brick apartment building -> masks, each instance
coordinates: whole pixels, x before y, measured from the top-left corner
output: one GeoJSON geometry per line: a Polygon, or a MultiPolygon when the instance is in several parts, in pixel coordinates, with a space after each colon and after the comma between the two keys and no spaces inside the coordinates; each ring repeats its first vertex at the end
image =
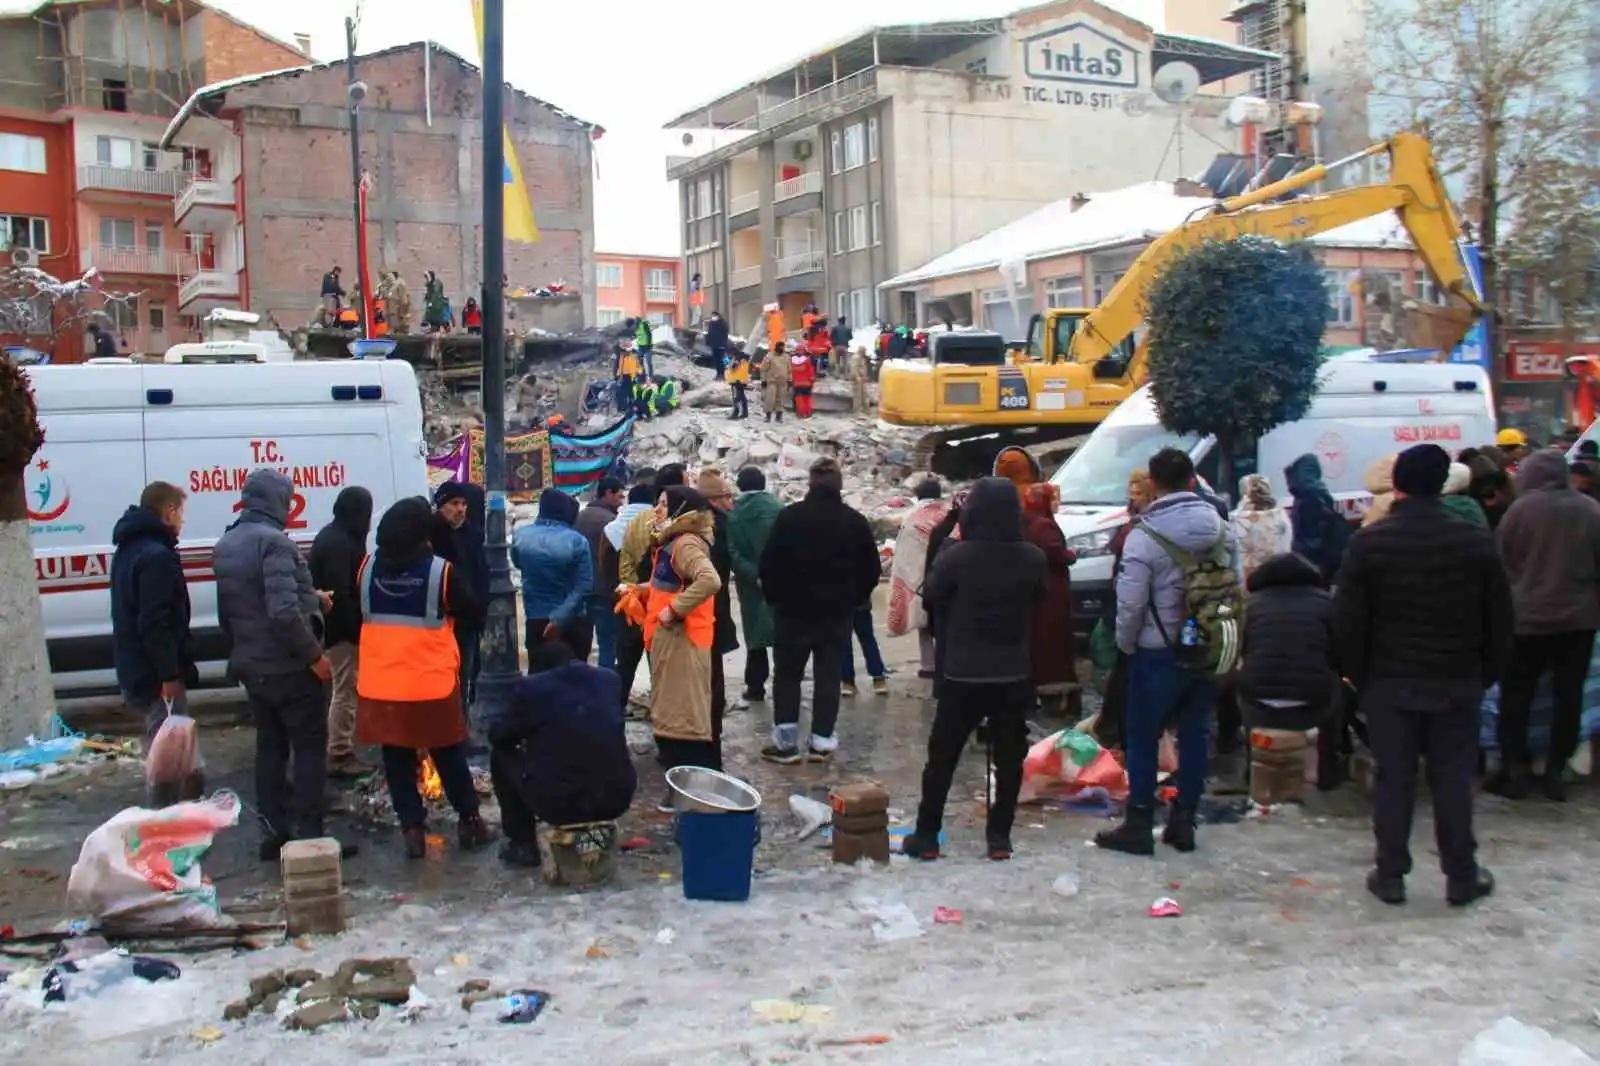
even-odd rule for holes
{"type": "MultiPolygon", "coordinates": [[[[158,351],[195,333],[180,300],[181,283],[217,257],[211,236],[185,232],[176,225],[174,207],[191,180],[212,175],[218,162],[201,146],[179,140],[168,152],[157,145],[180,102],[206,83],[305,64],[308,39],[289,44],[195,0],[83,0],[71,3],[42,0],[28,10],[8,5],[0,21],[0,197],[0,266],[35,265],[61,279],[98,268],[109,291],[140,293],[138,301],[109,305],[108,312],[127,351],[158,351]]],[[[57,359],[73,360],[81,354],[82,334],[71,328],[53,344],[57,359]]],[[[3,340],[50,348],[47,337],[8,336],[3,340]]]]}
{"type": "MultiPolygon", "coordinates": [[[[316,309],[322,273],[338,263],[347,288],[356,278],[349,120],[344,63],[309,65],[202,87],[184,104],[161,137],[162,146],[197,145],[216,162],[211,175],[192,183],[177,200],[177,222],[185,231],[213,236],[217,256],[184,284],[180,299],[186,313],[203,314],[215,307],[247,308],[289,330],[305,323],[316,309]]],[[[410,289],[419,319],[425,271],[434,270],[457,308],[481,286],[481,72],[465,59],[428,41],[357,57],[358,76],[369,88],[360,110],[362,168],[368,177],[368,250],[370,271],[399,270],[410,289]]],[[[505,116],[541,230],[539,243],[506,245],[506,270],[511,286],[533,288],[563,280],[582,291],[585,320],[595,314],[592,143],[603,130],[507,85],[505,116]]]]}
{"type": "Polygon", "coordinates": [[[596,252],[596,325],[611,325],[629,318],[646,317],[656,324],[676,326],[685,323],[680,303],[681,289],[679,282],[681,261],[676,256],[651,256],[596,252]]]}

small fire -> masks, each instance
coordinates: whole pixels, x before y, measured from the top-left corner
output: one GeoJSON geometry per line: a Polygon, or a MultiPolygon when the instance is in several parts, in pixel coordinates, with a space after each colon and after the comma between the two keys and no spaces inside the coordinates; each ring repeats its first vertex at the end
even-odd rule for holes
{"type": "Polygon", "coordinates": [[[443,796],[442,782],[430,755],[425,755],[421,761],[418,771],[418,787],[421,797],[426,801],[439,800],[443,796]]]}

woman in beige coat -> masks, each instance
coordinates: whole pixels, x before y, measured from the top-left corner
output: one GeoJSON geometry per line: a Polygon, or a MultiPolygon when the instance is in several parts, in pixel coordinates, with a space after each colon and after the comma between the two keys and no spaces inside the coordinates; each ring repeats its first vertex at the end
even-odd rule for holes
{"type": "Polygon", "coordinates": [[[663,493],[657,525],[644,628],[652,676],[651,723],[663,766],[696,765],[718,770],[722,767],[720,747],[714,739],[711,704],[711,658],[715,635],[715,598],[722,585],[710,556],[714,525],[708,502],[698,492],[685,486],[672,486],[663,493]]]}

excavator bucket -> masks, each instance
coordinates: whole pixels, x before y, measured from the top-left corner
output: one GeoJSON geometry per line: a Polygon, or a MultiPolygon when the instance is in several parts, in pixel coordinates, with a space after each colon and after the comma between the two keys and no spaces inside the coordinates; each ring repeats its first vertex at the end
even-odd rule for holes
{"type": "Polygon", "coordinates": [[[1398,316],[1400,347],[1414,349],[1435,349],[1439,351],[1441,361],[1448,359],[1450,353],[1469,333],[1479,317],[1478,312],[1470,308],[1417,303],[1408,301],[1398,316]]]}

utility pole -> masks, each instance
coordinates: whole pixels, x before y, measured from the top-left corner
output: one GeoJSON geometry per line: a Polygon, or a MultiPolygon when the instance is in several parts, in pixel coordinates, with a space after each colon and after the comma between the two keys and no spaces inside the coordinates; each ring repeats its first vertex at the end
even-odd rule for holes
{"type": "Polygon", "coordinates": [[[356,280],[362,287],[362,301],[356,308],[361,317],[360,337],[370,336],[365,308],[369,295],[366,290],[365,243],[362,238],[363,216],[361,203],[362,181],[359,130],[359,104],[364,95],[364,86],[359,89],[356,74],[356,25],[353,17],[347,17],[345,23],[347,46],[347,98],[350,120],[349,128],[352,154],[352,176],[353,228],[356,256],[356,280]]]}
{"type": "Polygon", "coordinates": [[[506,384],[503,292],[504,262],[504,176],[506,167],[503,136],[504,67],[503,44],[504,0],[483,0],[482,209],[483,256],[481,305],[482,327],[481,396],[484,410],[487,547],[491,599],[481,645],[483,665],[474,724],[477,732],[508,706],[512,683],[519,677],[517,603],[509,572],[505,453],[505,400],[506,384]]]}

